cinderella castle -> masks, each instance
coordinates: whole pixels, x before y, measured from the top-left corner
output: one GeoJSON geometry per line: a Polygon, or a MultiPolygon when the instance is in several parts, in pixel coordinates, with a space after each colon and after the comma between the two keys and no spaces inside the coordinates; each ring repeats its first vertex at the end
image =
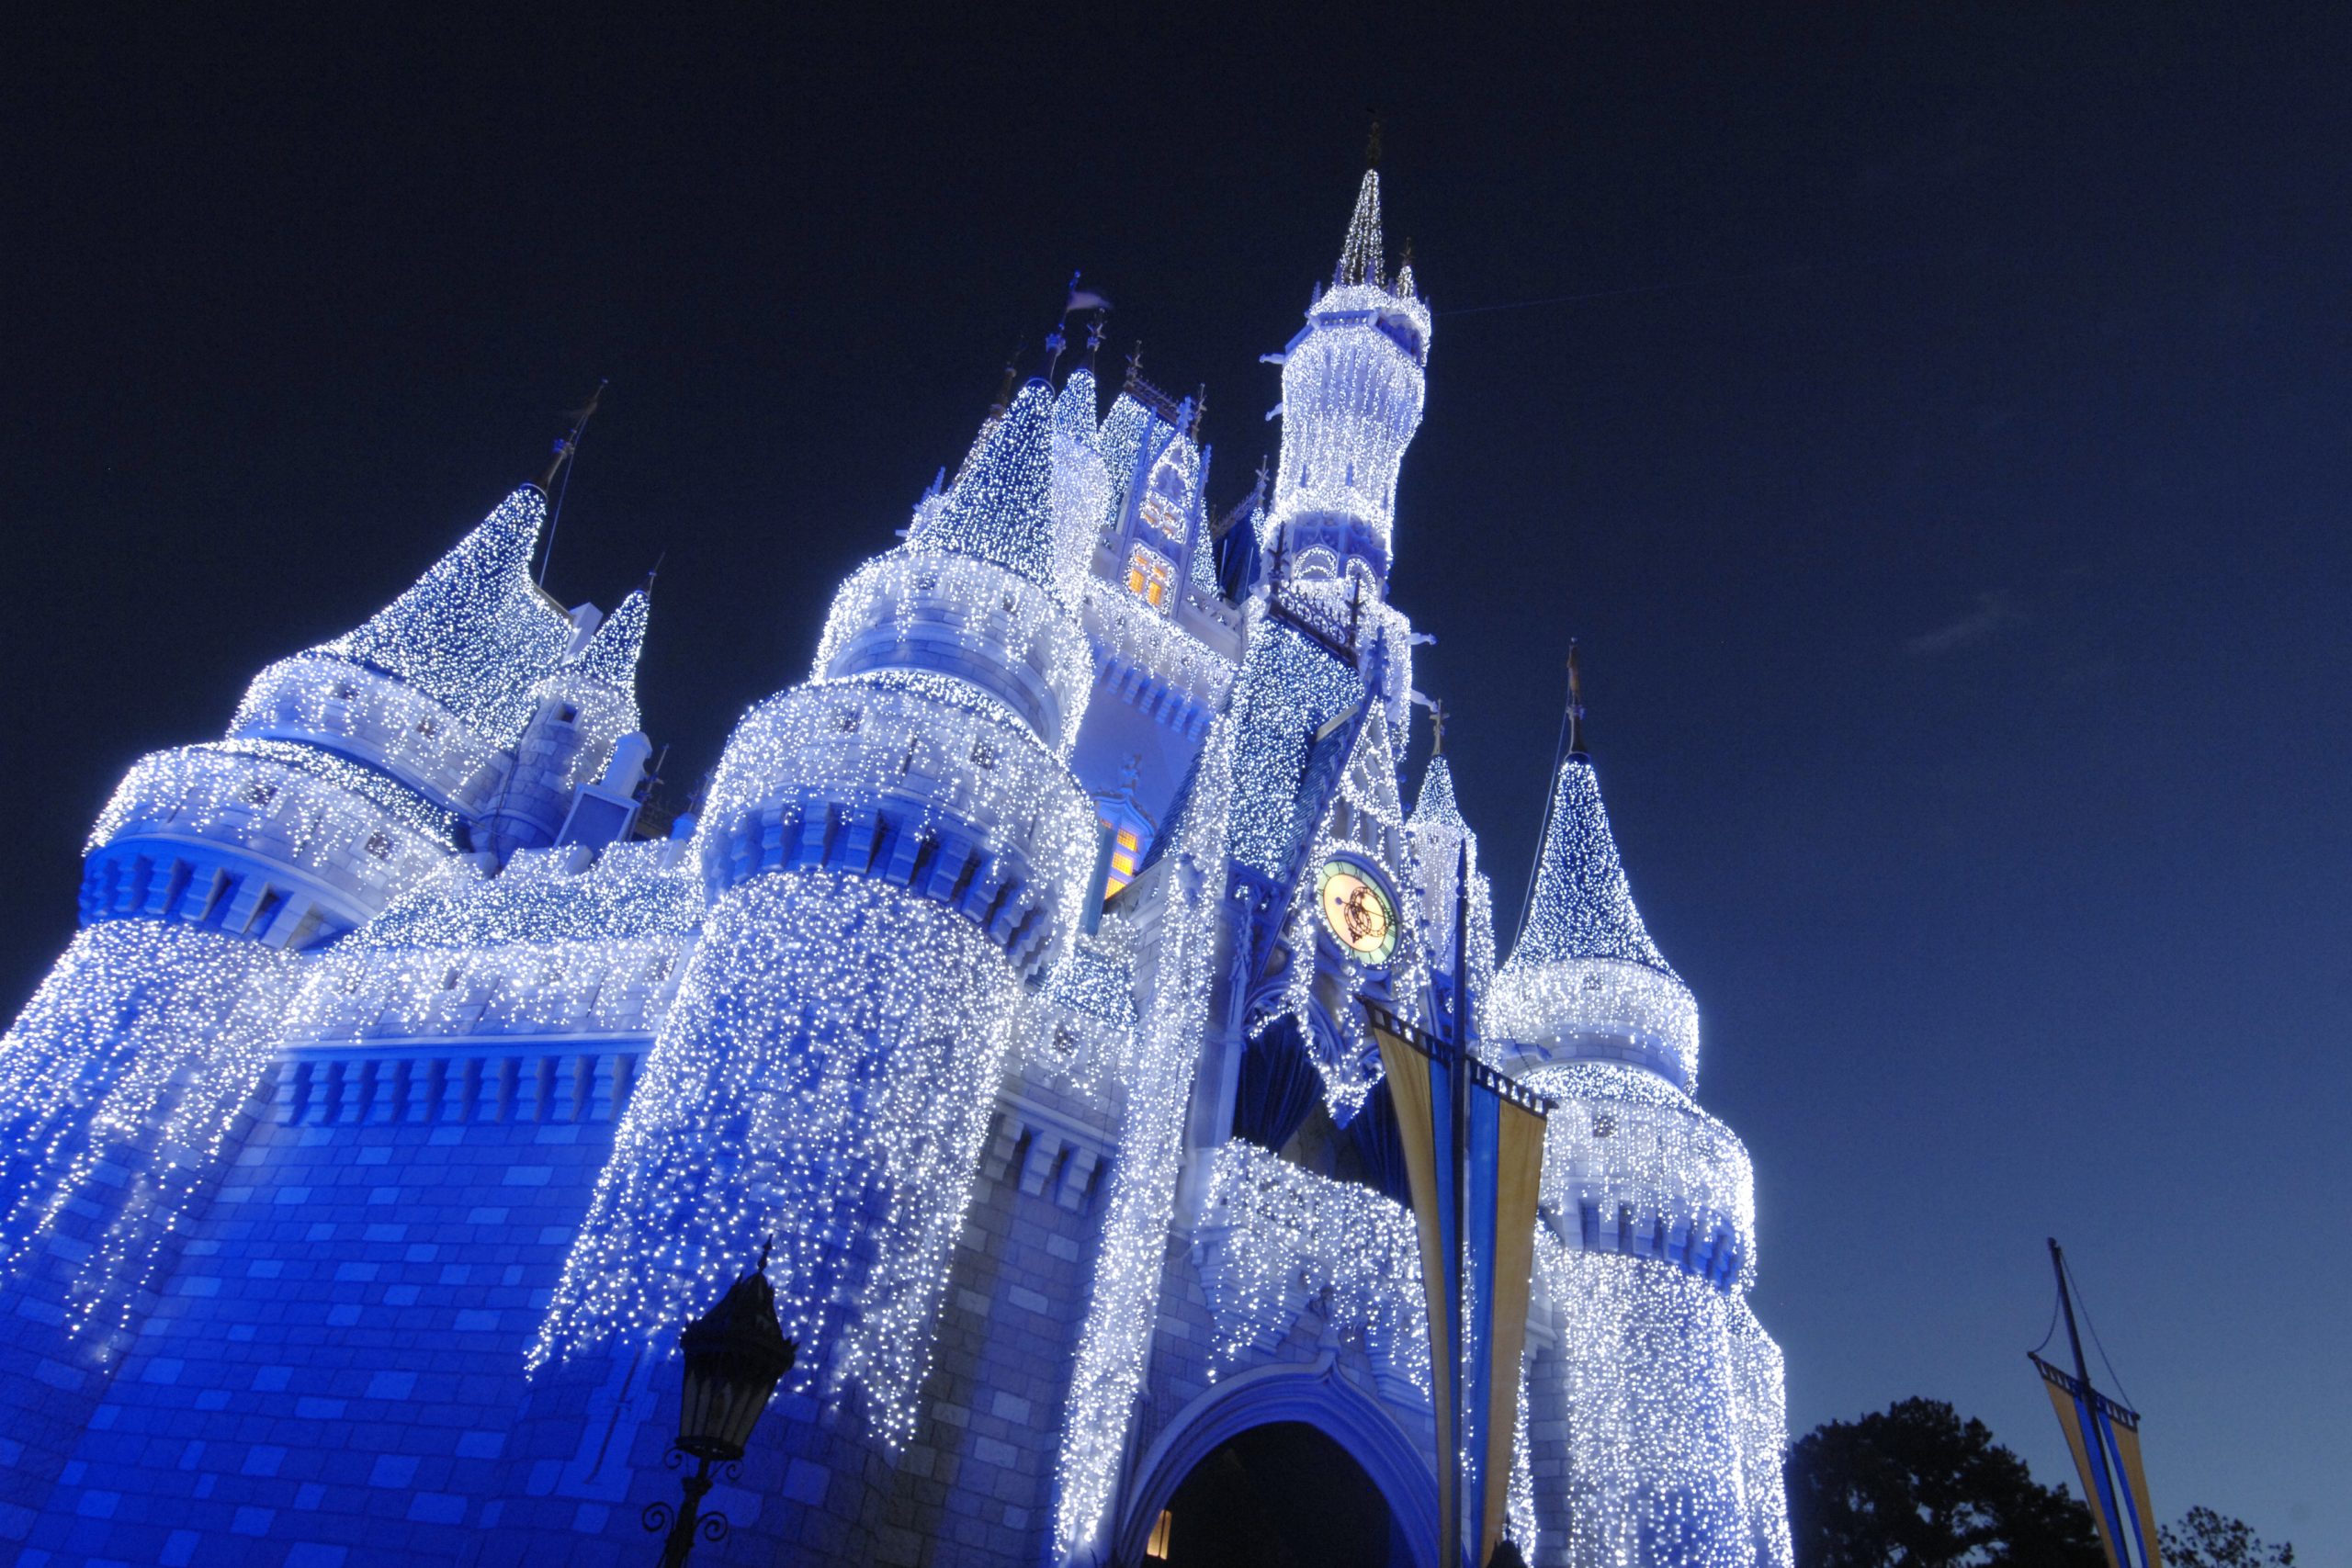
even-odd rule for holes
{"type": "Polygon", "coordinates": [[[1788,1568],[1781,1359],[1747,1304],[1758,1261],[1750,1163],[1739,1140],[1697,1104],[1698,1010],[1637,911],[1580,741],[1555,780],[1531,908],[1506,953],[1444,756],[1405,781],[1417,634],[1389,592],[1401,463],[1421,417],[1433,320],[1408,264],[1390,277],[1369,172],[1334,272],[1281,355],[1280,460],[1238,506],[1212,508],[1199,403],[1099,379],[1091,342],[1006,390],[901,534],[842,584],[808,673],[745,713],[692,810],[656,822],[634,686],[650,600],[565,609],[533,584],[545,487],[523,486],[364,626],[263,669],[219,739],[140,760],[97,818],[83,862],[79,931],[0,1042],[0,1541],[20,1564],[605,1564],[653,1560],[643,1511],[678,1495],[679,1335],[760,1258],[799,1359],[709,1503],[730,1528],[697,1562],[1067,1565],[1359,1563],[1436,1568],[1430,1346],[1402,1153],[1363,1002],[1429,1024],[1459,1010],[1485,1062],[1550,1100],[1507,1534],[1529,1562],[1589,1568],[1788,1568]]]}

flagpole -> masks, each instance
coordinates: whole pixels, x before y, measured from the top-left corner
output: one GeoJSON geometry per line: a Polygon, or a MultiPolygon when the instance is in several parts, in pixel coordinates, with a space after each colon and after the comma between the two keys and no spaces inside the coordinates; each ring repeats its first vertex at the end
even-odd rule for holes
{"type": "MultiPolygon", "coordinates": [[[[2100,1488],[2111,1488],[2113,1483],[2094,1389],[2080,1340],[2075,1314],[2068,1284],[2063,1251],[2053,1236],[2047,1239],[2061,1294],[2061,1303],[2084,1406],[2082,1424],[2090,1456],[2100,1488]]],[[[2130,1521],[2116,1519],[2116,1550],[2124,1568],[2130,1568],[2132,1553],[2124,1538],[2132,1532],[2123,1527],[2130,1521]]],[[[2086,1505],[2095,1509],[2102,1506],[2099,1497],[2086,1498],[2086,1505]]]]}
{"type": "MultiPolygon", "coordinates": [[[[1457,1562],[1464,1558],[1464,1532],[1474,1532],[1467,1554],[1475,1556],[1476,1547],[1471,1499],[1465,1498],[1463,1448],[1468,1382],[1463,1339],[1471,1321],[1470,1303],[1464,1298],[1470,1282],[1471,1260],[1467,1202],[1469,1185],[1469,1005],[1466,932],[1468,914],[1468,840],[1466,834],[1458,848],[1455,919],[1453,923],[1453,993],[1450,1032],[1455,1065],[1450,1076],[1455,1173],[1453,1191],[1455,1245],[1460,1255],[1456,1273],[1455,1333],[1452,1337],[1457,1363],[1448,1382],[1453,1404],[1453,1431],[1456,1452],[1443,1457],[1454,1471],[1453,1553],[1457,1562]]],[[[1483,1521],[1484,1496],[1475,1501],[1478,1517],[1483,1521]]],[[[1464,1568],[1481,1568],[1473,1561],[1464,1568]]]]}

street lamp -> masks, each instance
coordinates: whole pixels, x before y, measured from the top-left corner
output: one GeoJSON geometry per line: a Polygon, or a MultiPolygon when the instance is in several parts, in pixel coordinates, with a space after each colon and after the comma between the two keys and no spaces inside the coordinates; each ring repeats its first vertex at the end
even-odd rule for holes
{"type": "Polygon", "coordinates": [[[657,1500],[641,1515],[647,1530],[667,1531],[661,1563],[667,1568],[684,1564],[697,1533],[713,1543],[725,1538],[729,1527],[722,1513],[702,1511],[700,1504],[713,1484],[711,1468],[715,1462],[733,1472],[779,1379],[795,1365],[796,1345],[784,1337],[775,1308],[774,1291],[764,1273],[770,1245],[763,1245],[756,1270],[739,1277],[716,1304],[681,1333],[684,1364],[678,1435],[665,1461],[672,1469],[681,1468],[686,1457],[697,1461],[697,1471],[683,1477],[684,1503],[680,1509],[657,1500]]]}

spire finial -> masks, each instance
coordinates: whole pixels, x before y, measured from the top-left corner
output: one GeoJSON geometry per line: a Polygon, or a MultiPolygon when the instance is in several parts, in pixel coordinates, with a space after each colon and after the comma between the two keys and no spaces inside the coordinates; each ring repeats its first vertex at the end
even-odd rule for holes
{"type": "Polygon", "coordinates": [[[570,434],[556,442],[549,464],[537,487],[544,496],[552,496],[552,505],[537,581],[542,590],[562,508],[562,494],[568,491],[567,463],[574,454],[584,429],[597,407],[610,378],[601,378],[585,408],[572,412],[570,434]],[[559,473],[565,473],[563,491],[554,489],[559,473]]]}
{"type": "Polygon", "coordinates": [[[596,410],[603,391],[609,384],[608,378],[601,378],[585,407],[570,412],[571,428],[568,433],[555,441],[548,465],[537,483],[542,492],[551,493],[557,478],[573,454],[586,424],[596,410]]]}
{"type": "Polygon", "coordinates": [[[1581,701],[1580,672],[1577,638],[1571,637],[1567,662],[1569,687],[1569,753],[1581,754],[1584,750],[1580,727],[1586,712],[1581,701]]]}
{"type": "Polygon", "coordinates": [[[1382,125],[1377,109],[1368,110],[1370,118],[1365,161],[1367,169],[1376,169],[1380,161],[1382,151],[1382,125]]]}
{"type": "Polygon", "coordinates": [[[1090,375],[1093,374],[1097,356],[1104,333],[1106,310],[1097,309],[1088,328],[1083,367],[1090,375]]]}
{"type": "Polygon", "coordinates": [[[1016,343],[1003,367],[1003,376],[999,389],[989,407],[989,417],[991,421],[1001,418],[1010,408],[1018,376],[1017,364],[1019,346],[1016,343]]]}
{"type": "Polygon", "coordinates": [[[1140,378],[1141,344],[1138,338],[1133,344],[1125,360],[1125,374],[1123,389],[1132,392],[1140,378]]]}
{"type": "Polygon", "coordinates": [[[1066,339],[1058,323],[1045,340],[1046,356],[1041,377],[1048,385],[1052,384],[1057,362],[1066,346],[1066,339]]]}
{"type": "Polygon", "coordinates": [[[1430,705],[1432,716],[1433,737],[1432,757],[1442,756],[1445,735],[1445,712],[1442,700],[1432,700],[1430,705]]]}

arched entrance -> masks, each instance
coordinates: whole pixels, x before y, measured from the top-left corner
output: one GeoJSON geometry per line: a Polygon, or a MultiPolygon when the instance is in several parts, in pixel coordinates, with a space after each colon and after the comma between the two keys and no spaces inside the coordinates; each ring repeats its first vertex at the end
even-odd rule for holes
{"type": "Polygon", "coordinates": [[[1328,1353],[1313,1363],[1262,1367],[1224,1381],[1197,1398],[1147,1447],[1121,1510],[1112,1560],[1125,1568],[1147,1563],[1162,1514],[1172,1514],[1166,1540],[1168,1564],[1263,1562],[1305,1568],[1367,1563],[1372,1568],[1435,1568],[1436,1495],[1430,1457],[1378,1403],[1339,1373],[1328,1353]],[[1284,1517],[1247,1529],[1243,1551],[1256,1551],[1261,1542],[1273,1556],[1214,1556],[1234,1534],[1220,1524],[1191,1522],[1193,1513],[1223,1509],[1245,1523],[1269,1507],[1284,1517]],[[1351,1509],[1362,1525],[1314,1519],[1311,1510],[1351,1509]]]}
{"type": "Polygon", "coordinates": [[[1249,1428],[1226,1440],[1190,1472],[1165,1507],[1147,1545],[1147,1562],[1163,1562],[1170,1568],[1410,1568],[1412,1554],[1380,1489],[1339,1442],[1306,1422],[1275,1422],[1249,1428]]]}

